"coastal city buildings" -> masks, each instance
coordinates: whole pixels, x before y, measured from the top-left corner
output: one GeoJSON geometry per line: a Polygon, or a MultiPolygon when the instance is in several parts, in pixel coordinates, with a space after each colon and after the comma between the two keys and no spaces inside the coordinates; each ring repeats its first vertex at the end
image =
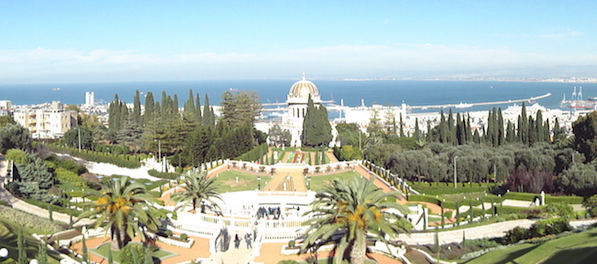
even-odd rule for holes
{"type": "Polygon", "coordinates": [[[61,138],[64,134],[66,132],[77,125],[77,111],[65,110],[60,102],[55,101],[50,104],[45,104],[34,106],[22,106],[16,109],[13,113],[13,117],[16,122],[29,130],[33,138],[44,139],[50,139],[61,138]]]}

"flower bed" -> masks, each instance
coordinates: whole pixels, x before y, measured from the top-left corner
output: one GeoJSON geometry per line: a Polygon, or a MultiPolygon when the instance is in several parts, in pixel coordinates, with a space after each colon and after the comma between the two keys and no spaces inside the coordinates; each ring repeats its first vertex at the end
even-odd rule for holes
{"type": "Polygon", "coordinates": [[[194,243],[194,239],[189,238],[185,241],[176,236],[172,236],[175,238],[170,238],[158,236],[158,240],[162,242],[167,244],[184,248],[191,248],[194,243]]]}

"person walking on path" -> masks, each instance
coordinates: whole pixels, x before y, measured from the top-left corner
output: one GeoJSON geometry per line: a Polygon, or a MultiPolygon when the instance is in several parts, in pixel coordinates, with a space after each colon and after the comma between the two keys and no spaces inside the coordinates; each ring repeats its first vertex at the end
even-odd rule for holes
{"type": "Polygon", "coordinates": [[[241,240],[237,232],[235,235],[234,243],[235,247],[235,249],[238,249],[241,242],[241,240]]]}
{"type": "Polygon", "coordinates": [[[246,247],[247,249],[251,249],[252,247],[252,243],[251,245],[252,241],[251,235],[250,233],[246,233],[245,235],[246,247]]]}

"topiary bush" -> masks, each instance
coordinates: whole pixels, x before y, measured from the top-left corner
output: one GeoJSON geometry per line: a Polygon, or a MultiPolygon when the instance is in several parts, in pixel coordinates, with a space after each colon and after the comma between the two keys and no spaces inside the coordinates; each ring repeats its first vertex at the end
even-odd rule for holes
{"type": "Polygon", "coordinates": [[[187,241],[188,237],[189,236],[185,233],[183,233],[180,235],[180,239],[184,241],[187,241]]]}

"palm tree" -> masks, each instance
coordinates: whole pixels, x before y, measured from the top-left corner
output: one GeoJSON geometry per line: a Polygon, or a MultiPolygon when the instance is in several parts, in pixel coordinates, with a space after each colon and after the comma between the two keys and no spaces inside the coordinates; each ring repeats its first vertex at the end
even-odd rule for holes
{"type": "Polygon", "coordinates": [[[184,203],[176,208],[185,208],[190,202],[192,205],[192,212],[195,212],[197,206],[201,204],[201,213],[205,213],[205,203],[210,203],[206,205],[216,209],[220,208],[214,199],[222,200],[215,184],[214,178],[207,178],[206,172],[200,172],[202,173],[187,176],[184,181],[184,190],[175,193],[171,196],[174,201],[184,203]]]}
{"type": "Polygon", "coordinates": [[[133,237],[138,236],[144,241],[145,237],[144,229],[157,230],[158,224],[157,216],[158,211],[152,205],[154,198],[147,191],[144,185],[132,182],[128,177],[123,177],[119,179],[111,179],[102,183],[102,193],[91,193],[87,196],[97,196],[97,200],[89,204],[91,210],[89,210],[80,215],[80,219],[88,217],[96,220],[94,227],[107,227],[106,232],[110,231],[112,244],[111,248],[115,250],[121,250],[133,237]]]}
{"type": "Polygon", "coordinates": [[[349,251],[350,263],[364,263],[366,250],[366,240],[368,236],[388,244],[389,240],[396,239],[399,233],[406,232],[410,229],[410,223],[395,213],[399,212],[405,213],[406,209],[396,202],[398,192],[385,192],[373,185],[373,176],[370,181],[360,177],[353,177],[344,181],[335,179],[324,187],[322,191],[317,193],[315,201],[311,203],[314,209],[306,214],[313,218],[305,223],[310,226],[305,235],[301,249],[303,253],[317,248],[326,243],[331,242],[336,243],[334,263],[341,263],[345,255],[349,251]]]}

